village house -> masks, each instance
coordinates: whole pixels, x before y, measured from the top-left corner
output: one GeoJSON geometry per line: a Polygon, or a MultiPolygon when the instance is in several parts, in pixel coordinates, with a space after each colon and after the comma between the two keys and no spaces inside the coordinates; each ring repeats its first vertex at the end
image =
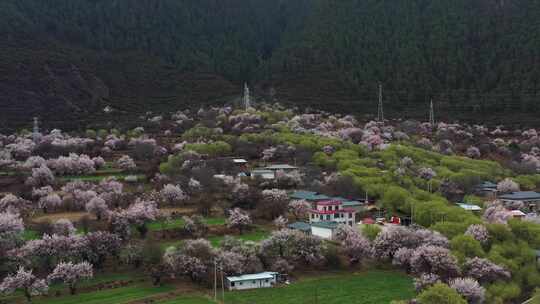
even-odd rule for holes
{"type": "Polygon", "coordinates": [[[498,198],[506,205],[508,205],[522,202],[524,205],[524,209],[528,212],[540,212],[540,193],[532,191],[520,191],[501,195],[498,198]]]}
{"type": "Polygon", "coordinates": [[[315,207],[309,211],[309,219],[311,224],[315,223],[324,222],[335,222],[339,224],[345,224],[351,226],[355,224],[356,209],[352,208],[343,206],[343,202],[338,200],[327,200],[325,201],[319,201],[315,203],[315,207]]]}
{"type": "Polygon", "coordinates": [[[260,288],[266,288],[273,287],[277,282],[277,277],[280,275],[276,272],[263,272],[255,274],[248,274],[237,276],[226,276],[226,287],[230,290],[240,290],[260,288]]]}

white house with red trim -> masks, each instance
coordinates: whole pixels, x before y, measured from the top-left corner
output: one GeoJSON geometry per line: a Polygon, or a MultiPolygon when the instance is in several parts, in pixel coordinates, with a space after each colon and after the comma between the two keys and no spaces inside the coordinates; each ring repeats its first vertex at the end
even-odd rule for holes
{"type": "Polygon", "coordinates": [[[327,222],[334,222],[338,224],[343,224],[353,226],[355,222],[356,209],[348,207],[344,207],[342,201],[338,200],[326,200],[324,201],[318,201],[314,203],[314,209],[311,209],[309,213],[310,224],[316,223],[327,222]]]}

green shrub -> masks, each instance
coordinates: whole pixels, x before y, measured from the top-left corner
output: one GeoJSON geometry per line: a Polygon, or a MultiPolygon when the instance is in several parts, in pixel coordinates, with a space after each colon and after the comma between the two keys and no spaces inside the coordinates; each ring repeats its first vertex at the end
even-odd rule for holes
{"type": "Polygon", "coordinates": [[[465,261],[466,258],[480,257],[484,257],[485,253],[480,243],[475,239],[471,236],[467,235],[459,235],[454,237],[451,241],[451,247],[452,251],[461,263],[465,261]]]}
{"type": "Polygon", "coordinates": [[[516,283],[510,282],[497,282],[487,287],[487,299],[486,303],[494,303],[501,302],[499,303],[506,302],[510,300],[518,298],[521,294],[521,288],[516,283]]]}
{"type": "Polygon", "coordinates": [[[467,301],[462,297],[453,289],[447,285],[442,283],[438,283],[423,291],[417,298],[419,304],[467,304],[467,301]]]}
{"type": "Polygon", "coordinates": [[[233,148],[227,143],[222,141],[217,141],[215,142],[207,143],[203,143],[187,144],[185,148],[187,150],[191,150],[196,152],[200,154],[204,154],[208,155],[212,157],[222,156],[230,154],[233,148]]]}
{"type": "Polygon", "coordinates": [[[367,238],[372,241],[374,240],[381,230],[381,229],[378,225],[368,224],[369,225],[364,225],[362,228],[362,234],[367,238]]]}

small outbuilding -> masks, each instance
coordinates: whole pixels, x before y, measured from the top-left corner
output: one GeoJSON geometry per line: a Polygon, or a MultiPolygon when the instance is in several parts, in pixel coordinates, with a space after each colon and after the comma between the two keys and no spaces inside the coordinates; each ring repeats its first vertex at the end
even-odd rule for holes
{"type": "Polygon", "coordinates": [[[251,171],[251,177],[254,178],[258,177],[267,180],[271,180],[275,179],[275,172],[270,170],[264,169],[255,169],[251,171]]]}
{"type": "Polygon", "coordinates": [[[315,236],[317,236],[321,238],[330,240],[334,238],[335,234],[335,232],[339,224],[336,222],[315,222],[311,223],[311,234],[315,236]]]}
{"type": "Polygon", "coordinates": [[[277,272],[263,272],[255,274],[246,274],[238,276],[226,276],[226,287],[230,290],[240,290],[260,288],[268,288],[272,287],[277,283],[277,279],[279,275],[277,272]]]}
{"type": "Polygon", "coordinates": [[[521,219],[525,217],[526,215],[525,213],[519,210],[511,210],[510,212],[513,217],[516,218],[521,219]]]}

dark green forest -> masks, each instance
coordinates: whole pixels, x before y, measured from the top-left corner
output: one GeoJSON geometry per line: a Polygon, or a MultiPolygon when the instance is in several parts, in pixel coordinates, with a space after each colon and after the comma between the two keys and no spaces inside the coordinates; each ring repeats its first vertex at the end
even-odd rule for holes
{"type": "MultiPolygon", "coordinates": [[[[261,97],[272,87],[281,101],[368,114],[373,108],[378,83],[383,83],[389,112],[425,117],[421,110],[433,98],[441,112],[453,118],[473,119],[480,113],[500,113],[493,119],[514,122],[534,121],[534,117],[525,116],[540,112],[540,1],[534,0],[200,0],[5,0],[0,2],[0,33],[6,46],[0,55],[0,72],[20,72],[22,66],[30,70],[35,63],[51,68],[76,65],[84,79],[95,77],[105,84],[109,93],[94,100],[90,104],[116,103],[120,109],[125,99],[138,99],[136,109],[160,103],[154,96],[167,95],[167,105],[180,105],[211,100],[206,94],[193,93],[182,80],[219,77],[217,91],[228,97],[239,91],[244,80],[256,87],[261,97]],[[171,82],[171,72],[179,84],[149,86],[138,94],[127,94],[134,83],[171,82]],[[140,66],[135,77],[128,67],[140,66]],[[508,119],[508,112],[517,117],[508,119]]],[[[88,95],[87,89],[66,97],[44,80],[45,76],[1,76],[7,80],[0,88],[13,93],[0,97],[0,104],[27,99],[16,88],[23,84],[26,89],[32,77],[44,82],[44,87],[31,96],[43,108],[43,101],[62,94],[62,101],[77,104],[77,95],[88,95]]],[[[221,95],[214,91],[211,98],[221,95]]]]}

